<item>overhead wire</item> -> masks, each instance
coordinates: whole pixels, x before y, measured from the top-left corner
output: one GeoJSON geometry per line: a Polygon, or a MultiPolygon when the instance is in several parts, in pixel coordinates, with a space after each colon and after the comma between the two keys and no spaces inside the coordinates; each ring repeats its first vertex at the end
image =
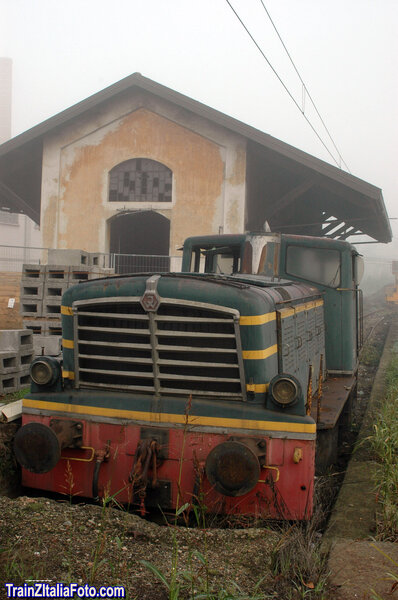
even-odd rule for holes
{"type": "Polygon", "coordinates": [[[350,169],[344,160],[338,148],[315,103],[299,71],[294,62],[292,57],[285,44],[270,14],[268,10],[265,5],[263,0],[260,1],[276,33],[291,63],[296,73],[299,78],[303,88],[303,108],[302,112],[304,112],[305,95],[307,95],[318,116],[334,147],[341,161],[344,165],[350,174],[350,169]]]}
{"type": "Polygon", "coordinates": [[[251,39],[277,78],[295,105],[301,113],[327,152],[339,168],[341,168],[341,164],[337,160],[311,122],[302,110],[299,104],[294,97],[284,82],[263,51],[237,12],[231,4],[230,0],[225,0],[251,39]]]}

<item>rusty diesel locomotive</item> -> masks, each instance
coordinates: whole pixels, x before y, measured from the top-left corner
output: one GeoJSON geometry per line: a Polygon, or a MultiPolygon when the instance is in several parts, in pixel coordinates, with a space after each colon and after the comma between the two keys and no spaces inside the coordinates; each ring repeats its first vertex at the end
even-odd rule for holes
{"type": "Polygon", "coordinates": [[[49,357],[37,357],[31,365],[32,388],[23,400],[23,424],[15,437],[15,453],[22,467],[22,482],[28,487],[90,498],[111,496],[144,512],[153,506],[174,512],[200,501],[212,513],[253,515],[266,518],[307,519],[312,515],[315,468],[321,469],[335,460],[339,429],[347,422],[356,387],[357,358],[361,340],[360,256],[348,242],[273,233],[191,237],[184,243],[182,273],[131,274],[86,282],[68,289],[62,300],[63,363],[49,357]]]}

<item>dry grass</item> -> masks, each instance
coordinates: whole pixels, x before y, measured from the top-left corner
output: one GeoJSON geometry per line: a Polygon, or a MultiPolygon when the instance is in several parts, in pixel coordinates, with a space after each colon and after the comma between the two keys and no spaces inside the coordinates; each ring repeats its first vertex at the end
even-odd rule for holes
{"type": "Polygon", "coordinates": [[[398,542],[398,356],[394,355],[387,370],[387,394],[379,409],[374,428],[370,441],[380,466],[377,472],[377,489],[378,503],[377,526],[377,540],[398,542]]]}

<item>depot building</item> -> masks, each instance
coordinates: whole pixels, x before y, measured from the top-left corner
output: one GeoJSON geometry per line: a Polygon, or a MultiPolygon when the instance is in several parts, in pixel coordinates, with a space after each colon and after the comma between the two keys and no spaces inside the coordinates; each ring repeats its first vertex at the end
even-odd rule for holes
{"type": "Polygon", "coordinates": [[[0,146],[0,204],[11,211],[24,213],[40,224],[42,248],[77,248],[92,252],[139,254],[175,255],[186,236],[263,230],[266,225],[273,231],[310,235],[324,235],[355,242],[355,236],[365,234],[376,241],[387,242],[391,240],[391,231],[380,189],[226,115],[135,73],[0,146]]]}

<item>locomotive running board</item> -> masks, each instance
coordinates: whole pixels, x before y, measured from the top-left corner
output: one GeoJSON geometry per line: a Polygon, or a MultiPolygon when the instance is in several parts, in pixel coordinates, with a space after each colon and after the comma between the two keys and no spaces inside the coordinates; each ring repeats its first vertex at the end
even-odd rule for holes
{"type": "Polygon", "coordinates": [[[311,415],[317,424],[317,430],[333,429],[336,425],[339,418],[343,411],[356,384],[356,378],[353,375],[333,378],[328,378],[323,384],[323,394],[320,405],[319,420],[317,419],[318,413],[317,400],[313,398],[311,415]]]}

